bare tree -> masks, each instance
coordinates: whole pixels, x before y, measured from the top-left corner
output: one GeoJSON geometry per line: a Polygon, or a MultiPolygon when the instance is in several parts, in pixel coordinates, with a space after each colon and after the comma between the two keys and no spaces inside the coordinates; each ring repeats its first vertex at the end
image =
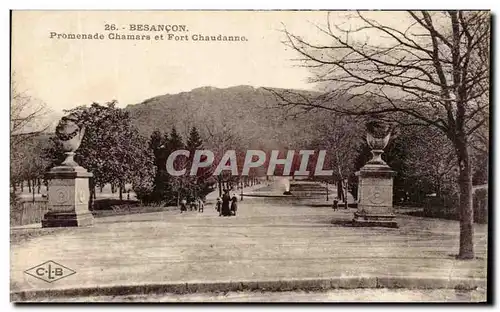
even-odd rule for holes
{"type": "MultiPolygon", "coordinates": [[[[397,25],[391,25],[386,18],[384,22],[377,21],[380,12],[358,12],[348,18],[348,23],[340,24],[347,19],[333,19],[330,13],[325,26],[317,25],[318,30],[327,41],[312,42],[285,30],[286,44],[301,55],[300,62],[314,73],[312,81],[327,86],[327,90],[317,97],[306,97],[297,94],[274,92],[284,107],[317,108],[350,115],[368,116],[405,125],[433,126],[443,132],[453,145],[459,170],[460,216],[460,245],[458,259],[470,259],[474,257],[473,232],[471,140],[479,141],[478,129],[487,127],[489,115],[489,70],[490,38],[490,11],[481,11],[390,12],[397,25]],[[396,14],[406,14],[400,17],[396,14]]],[[[482,131],[483,140],[487,132],[482,131]]]]}
{"type": "Polygon", "coordinates": [[[36,150],[31,148],[35,138],[47,130],[50,125],[43,119],[49,111],[45,104],[20,91],[15,79],[15,74],[11,75],[11,116],[10,123],[10,164],[11,182],[14,193],[16,190],[16,183],[22,183],[26,176],[26,170],[31,171],[25,167],[34,163],[26,160],[31,159],[26,155],[31,155],[35,157],[41,157],[40,153],[35,155],[36,150]]]}
{"type": "MultiPolygon", "coordinates": [[[[234,129],[228,125],[225,121],[221,120],[216,121],[212,120],[212,122],[208,122],[205,125],[206,139],[207,145],[214,154],[215,158],[210,168],[204,173],[207,175],[212,175],[226,150],[237,150],[240,146],[240,138],[234,134],[234,129]]],[[[219,194],[219,197],[222,196],[223,183],[224,181],[228,182],[231,177],[222,172],[216,176],[219,194]]]]}
{"type": "Polygon", "coordinates": [[[345,182],[348,177],[354,173],[356,158],[354,156],[359,149],[363,139],[360,124],[356,119],[350,116],[346,116],[333,114],[327,118],[318,118],[313,126],[314,130],[313,146],[318,149],[326,149],[328,152],[326,156],[326,161],[333,172],[333,177],[339,186],[342,185],[339,191],[342,195],[342,199],[347,199],[347,185],[345,182]]]}
{"type": "Polygon", "coordinates": [[[15,74],[12,74],[11,81],[11,117],[10,122],[11,146],[16,146],[46,131],[49,126],[47,122],[44,122],[44,118],[50,112],[44,103],[31,97],[25,92],[20,91],[15,79],[15,74]]]}

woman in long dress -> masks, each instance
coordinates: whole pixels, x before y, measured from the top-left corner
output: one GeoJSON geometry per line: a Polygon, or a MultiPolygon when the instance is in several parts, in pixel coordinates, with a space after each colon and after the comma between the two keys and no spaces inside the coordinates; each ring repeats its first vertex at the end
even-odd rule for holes
{"type": "Polygon", "coordinates": [[[216,206],[215,206],[217,211],[219,214],[220,217],[222,213],[221,210],[222,202],[220,197],[218,197],[216,202],[216,206]]]}
{"type": "Polygon", "coordinates": [[[222,198],[222,216],[230,216],[230,203],[231,199],[228,190],[225,190],[223,195],[222,198]]]}
{"type": "Polygon", "coordinates": [[[235,194],[234,193],[231,199],[231,213],[235,216],[236,216],[237,206],[237,198],[235,194]]]}
{"type": "Polygon", "coordinates": [[[180,209],[181,213],[183,212],[187,212],[187,203],[186,199],[182,199],[180,203],[180,209]]]}

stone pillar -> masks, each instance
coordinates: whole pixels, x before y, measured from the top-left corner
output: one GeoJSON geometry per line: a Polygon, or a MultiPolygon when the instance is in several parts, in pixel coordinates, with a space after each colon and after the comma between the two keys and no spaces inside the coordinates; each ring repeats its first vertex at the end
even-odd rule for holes
{"type": "Polygon", "coordinates": [[[360,171],[356,173],[359,182],[358,187],[358,209],[354,214],[353,224],[356,226],[373,226],[398,227],[393,211],[392,199],[393,193],[393,177],[396,171],[392,171],[389,166],[365,165],[360,171]]]}
{"type": "Polygon", "coordinates": [[[382,160],[381,156],[386,145],[388,144],[392,130],[388,126],[377,122],[373,121],[367,124],[368,131],[367,136],[367,141],[372,150],[373,158],[355,174],[358,176],[358,210],[354,213],[353,226],[371,226],[398,227],[393,210],[393,179],[395,172],[382,160]]]}
{"type": "Polygon", "coordinates": [[[66,154],[66,159],[58,166],[53,168],[46,174],[49,181],[48,204],[48,211],[44,216],[42,223],[42,227],[64,227],[89,226],[93,224],[93,217],[89,210],[89,178],[93,176],[87,170],[76,163],[73,158],[83,138],[85,131],[85,127],[79,123],[78,117],[71,115],[62,118],[57,127],[55,132],[61,144],[62,151],[66,154]]]}
{"type": "Polygon", "coordinates": [[[42,223],[42,227],[71,227],[92,226],[94,217],[89,210],[89,179],[93,175],[81,166],[73,167],[60,166],[52,169],[48,172],[49,183],[48,204],[49,211],[44,216],[42,223]]]}

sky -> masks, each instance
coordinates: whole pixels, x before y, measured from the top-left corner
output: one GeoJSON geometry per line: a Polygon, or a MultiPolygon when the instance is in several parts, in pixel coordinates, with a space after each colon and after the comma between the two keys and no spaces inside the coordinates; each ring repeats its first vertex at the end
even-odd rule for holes
{"type": "Polygon", "coordinates": [[[116,99],[122,107],[140,102],[148,98],[168,93],[173,94],[204,86],[210,86],[222,88],[239,85],[312,89],[313,85],[306,83],[310,73],[292,60],[298,56],[283,44],[284,35],[280,31],[285,24],[288,29],[309,32],[314,29],[313,23],[325,22],[326,12],[206,12],[158,11],[154,12],[100,11],[18,11],[13,13],[12,36],[12,68],[19,88],[45,103],[56,112],[95,101],[100,103],[116,99]],[[105,31],[106,24],[113,24],[126,29],[118,32],[124,34],[148,34],[152,37],[167,32],[128,32],[129,24],[165,24],[186,25],[187,32],[179,32],[175,35],[188,35],[189,41],[162,40],[140,41],[120,41],[108,39],[107,35],[118,31],[105,31]],[[191,36],[196,34],[245,36],[249,40],[245,42],[194,42],[191,36]],[[93,34],[97,32],[105,35],[106,40],[74,40],[50,39],[51,31],[60,34],[78,33],[93,34]]]}
{"type": "MultiPolygon", "coordinates": [[[[60,113],[66,109],[95,102],[102,103],[116,99],[120,107],[141,102],[154,96],[184,92],[204,86],[223,88],[240,85],[305,89],[314,89],[314,85],[307,82],[312,74],[295,60],[300,55],[284,44],[284,27],[292,33],[301,35],[312,41],[325,37],[317,30],[316,25],[325,25],[328,13],[324,11],[83,11],[14,11],[12,21],[12,52],[11,65],[18,88],[46,104],[53,112],[60,113]],[[142,24],[185,25],[186,32],[169,32],[174,35],[187,36],[188,40],[155,40],[153,36],[163,34],[165,39],[168,32],[133,32],[129,30],[130,24],[142,24]],[[249,40],[237,42],[209,42],[193,41],[192,35],[220,35],[244,36],[249,40]],[[103,34],[106,40],[78,40],[50,38],[52,33],[61,34],[103,34]],[[130,34],[149,34],[152,40],[108,40],[109,33],[130,34]],[[115,25],[119,30],[109,32],[106,25],[115,25]]],[[[369,12],[386,23],[400,25],[403,12],[369,12]]],[[[333,12],[331,18],[338,22],[353,23],[345,17],[353,13],[333,12]]]]}

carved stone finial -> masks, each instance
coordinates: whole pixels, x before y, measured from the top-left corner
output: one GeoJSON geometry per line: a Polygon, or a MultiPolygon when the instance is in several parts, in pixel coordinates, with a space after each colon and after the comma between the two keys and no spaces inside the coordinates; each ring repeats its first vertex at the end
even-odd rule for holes
{"type": "Polygon", "coordinates": [[[381,157],[384,149],[387,145],[390,139],[393,129],[390,124],[380,121],[374,120],[366,123],[367,131],[367,137],[366,137],[368,145],[370,146],[373,157],[367,164],[375,164],[386,165],[385,161],[381,157]]]}
{"type": "Polygon", "coordinates": [[[62,166],[75,167],[79,166],[73,159],[75,152],[79,147],[83,138],[85,132],[85,128],[83,125],[79,125],[78,120],[75,116],[70,115],[68,116],[62,117],[56,128],[55,132],[57,137],[61,143],[62,149],[66,156],[66,158],[61,164],[62,166]]]}

